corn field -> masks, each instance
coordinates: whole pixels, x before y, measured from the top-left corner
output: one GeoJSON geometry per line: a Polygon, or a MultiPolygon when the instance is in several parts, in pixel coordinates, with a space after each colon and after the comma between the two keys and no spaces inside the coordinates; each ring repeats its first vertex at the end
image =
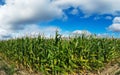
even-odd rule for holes
{"type": "Polygon", "coordinates": [[[106,63],[108,63],[114,59],[120,57],[120,39],[110,38],[95,38],[91,36],[87,37],[83,36],[85,35],[74,37],[70,37],[67,39],[61,37],[61,35],[56,32],[56,34],[55,38],[46,38],[39,35],[38,37],[32,38],[28,37],[13,39],[0,41],[0,52],[2,55],[2,56],[15,63],[15,64],[20,66],[21,65],[25,67],[27,69],[32,69],[32,70],[41,72],[44,74],[60,75],[63,74],[72,74],[84,72],[88,70],[89,71],[95,71],[99,70],[104,67],[106,63]]]}

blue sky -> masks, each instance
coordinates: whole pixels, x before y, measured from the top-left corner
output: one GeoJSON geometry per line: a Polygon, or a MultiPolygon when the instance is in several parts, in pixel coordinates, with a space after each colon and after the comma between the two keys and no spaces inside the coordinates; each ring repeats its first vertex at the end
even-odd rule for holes
{"type": "Polygon", "coordinates": [[[112,20],[113,19],[108,20],[110,19],[101,19],[95,20],[95,17],[94,16],[87,18],[80,18],[80,16],[69,15],[67,20],[64,21],[60,20],[56,20],[46,23],[43,24],[47,25],[51,24],[49,25],[55,25],[61,28],[65,31],[68,30],[68,31],[81,30],[87,30],[93,33],[105,33],[109,31],[105,29],[111,24],[112,20]]]}
{"type": "Polygon", "coordinates": [[[66,36],[67,35],[71,33],[77,33],[81,34],[84,30],[85,31],[91,34],[104,35],[109,34],[109,35],[115,32],[120,32],[120,1],[118,0],[83,0],[85,1],[81,0],[0,0],[0,38],[8,38],[20,36],[19,37],[26,35],[40,33],[45,33],[46,36],[54,34],[55,30],[58,29],[60,33],[66,36]]]}

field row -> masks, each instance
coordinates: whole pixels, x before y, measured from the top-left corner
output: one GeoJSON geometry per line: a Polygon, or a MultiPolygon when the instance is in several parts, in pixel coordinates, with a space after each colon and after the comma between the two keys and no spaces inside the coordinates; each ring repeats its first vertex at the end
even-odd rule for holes
{"type": "Polygon", "coordinates": [[[91,71],[95,71],[99,70],[106,65],[104,64],[107,63],[118,57],[120,57],[120,41],[119,39],[109,38],[95,38],[91,36],[92,37],[87,38],[83,35],[84,36],[79,36],[72,38],[74,37],[69,37],[68,39],[62,38],[61,37],[57,32],[55,38],[53,38],[49,39],[41,36],[39,36],[36,38],[31,38],[27,37],[23,38],[13,39],[5,41],[1,41],[0,44],[0,53],[2,53],[7,59],[12,61],[13,62],[18,65],[22,64],[26,69],[32,69],[35,71],[39,71],[45,74],[50,74],[54,75],[59,74],[66,74],[71,73],[69,74],[75,73],[79,73],[84,72],[88,70],[91,71]]]}

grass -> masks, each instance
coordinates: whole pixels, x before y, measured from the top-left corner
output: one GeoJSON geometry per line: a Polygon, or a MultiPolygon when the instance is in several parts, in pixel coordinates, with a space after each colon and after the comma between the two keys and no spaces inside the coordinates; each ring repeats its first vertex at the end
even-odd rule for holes
{"type": "Polygon", "coordinates": [[[71,74],[80,73],[84,73],[87,71],[97,71],[104,67],[106,63],[108,63],[114,59],[120,57],[120,39],[110,38],[96,38],[92,36],[87,37],[83,35],[74,37],[70,37],[66,39],[61,37],[61,35],[56,32],[56,34],[55,38],[46,38],[39,35],[38,37],[32,38],[28,37],[13,39],[8,40],[0,41],[0,52],[6,60],[10,60],[11,61],[19,67],[21,67],[21,65],[25,68],[29,70],[38,71],[43,73],[44,74],[50,74],[54,75],[58,74],[71,74]]]}

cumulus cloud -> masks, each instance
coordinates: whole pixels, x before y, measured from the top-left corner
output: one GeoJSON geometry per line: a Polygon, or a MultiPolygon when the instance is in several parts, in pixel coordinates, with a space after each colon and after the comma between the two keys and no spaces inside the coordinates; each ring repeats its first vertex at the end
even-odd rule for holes
{"type": "MultiPolygon", "coordinates": [[[[64,14],[63,10],[67,9],[71,7],[75,8],[75,10],[73,10],[73,13],[77,13],[77,9],[76,8],[80,9],[83,13],[87,15],[88,14],[97,13],[102,14],[106,14],[110,13],[113,14],[117,14],[120,10],[119,5],[120,1],[116,0],[115,1],[111,0],[102,0],[98,1],[94,0],[83,0],[85,1],[81,0],[28,0],[30,1],[26,0],[5,0],[6,4],[5,5],[0,7],[0,20],[2,23],[3,24],[7,24],[11,25],[10,24],[14,25],[19,24],[24,24],[36,22],[50,20],[57,18],[59,18],[63,16],[64,14]]],[[[9,27],[11,27],[10,25],[9,27]]]]}
{"type": "MultiPolygon", "coordinates": [[[[86,16],[89,17],[91,15],[96,14],[100,15],[105,14],[118,15],[116,16],[120,15],[120,1],[118,0],[5,0],[5,4],[4,5],[0,5],[0,36],[6,36],[11,33],[16,32],[19,30],[25,30],[28,24],[29,25],[44,21],[50,21],[54,19],[64,18],[65,19],[67,18],[66,13],[63,11],[72,7],[74,10],[71,12],[74,14],[78,13],[78,9],[79,10],[86,16]]],[[[115,27],[119,25],[114,25],[113,27],[109,27],[109,29],[114,28],[116,31],[115,27]]]]}
{"type": "MultiPolygon", "coordinates": [[[[54,37],[56,30],[61,31],[61,29],[55,26],[46,26],[48,27],[44,26],[40,26],[35,24],[30,24],[32,25],[26,25],[24,29],[22,30],[16,31],[18,32],[11,33],[7,33],[7,35],[5,35],[5,31],[3,34],[0,34],[1,35],[3,36],[0,36],[0,39],[5,38],[3,39],[10,38],[15,38],[27,36],[36,37],[34,36],[42,35],[46,37],[54,36],[52,37],[54,37]]],[[[0,33],[1,33],[1,32],[0,31],[0,33]]]]}
{"type": "Polygon", "coordinates": [[[120,24],[113,24],[111,25],[107,28],[111,31],[116,32],[120,32],[120,24]]]}
{"type": "Polygon", "coordinates": [[[79,35],[84,35],[82,34],[89,36],[87,35],[91,35],[91,33],[89,31],[85,30],[76,30],[72,32],[72,34],[79,35]]]}
{"type": "Polygon", "coordinates": [[[107,33],[106,33],[100,33],[96,35],[96,37],[101,38],[108,37],[106,38],[111,37],[111,34],[107,33]]]}
{"type": "Polygon", "coordinates": [[[57,6],[63,9],[67,9],[71,7],[75,8],[79,8],[84,14],[86,14],[90,15],[95,13],[98,14],[107,14],[118,15],[120,11],[120,7],[119,9],[120,5],[119,6],[120,2],[119,0],[113,0],[115,1],[111,0],[54,0],[53,3],[57,6]]]}
{"type": "Polygon", "coordinates": [[[113,24],[108,27],[107,29],[114,32],[120,32],[120,17],[115,17],[113,20],[113,24]]]}
{"type": "Polygon", "coordinates": [[[1,38],[5,36],[7,36],[11,33],[9,32],[8,32],[5,30],[1,28],[0,29],[0,36],[1,38]]]}
{"type": "Polygon", "coordinates": [[[51,0],[5,0],[5,5],[0,6],[0,36],[5,36],[6,34],[6,36],[10,33],[17,32],[15,31],[21,30],[25,30],[23,29],[27,26],[26,25],[30,24],[29,25],[39,22],[44,21],[49,21],[57,18],[61,18],[65,15],[64,14],[61,9],[57,7],[53,4],[49,1],[51,0]]]}
{"type": "Polygon", "coordinates": [[[113,23],[118,24],[120,23],[120,17],[116,17],[113,19],[113,23]]]}
{"type": "Polygon", "coordinates": [[[106,20],[112,20],[114,18],[111,16],[105,16],[101,15],[99,16],[95,16],[94,19],[95,20],[105,19],[106,20]]]}
{"type": "Polygon", "coordinates": [[[72,15],[78,15],[79,13],[78,9],[73,9],[71,12],[72,15]]]}
{"type": "Polygon", "coordinates": [[[63,15],[62,10],[58,8],[52,4],[51,5],[49,0],[28,0],[30,1],[26,0],[6,0],[6,4],[4,6],[0,7],[0,24],[1,22],[0,26],[3,28],[15,28],[13,27],[17,25],[18,28],[20,25],[32,23],[42,21],[52,20],[52,19],[61,17],[63,15]],[[3,26],[6,25],[5,27],[3,26]]]}

